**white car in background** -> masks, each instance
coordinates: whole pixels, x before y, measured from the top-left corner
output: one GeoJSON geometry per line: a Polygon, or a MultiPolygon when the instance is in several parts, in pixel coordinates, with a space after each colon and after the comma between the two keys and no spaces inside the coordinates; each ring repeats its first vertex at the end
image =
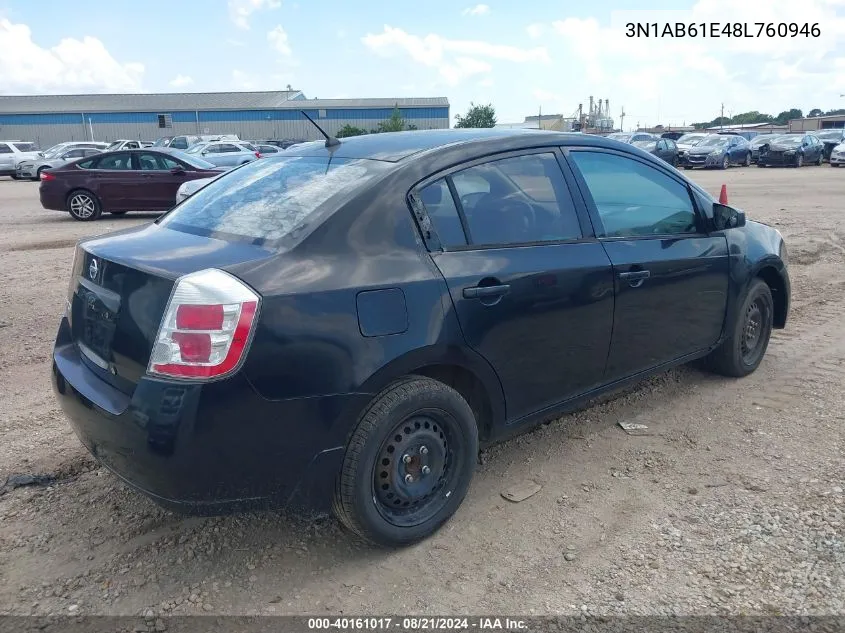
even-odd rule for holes
{"type": "Polygon", "coordinates": [[[15,140],[11,141],[0,141],[0,176],[5,175],[11,176],[14,180],[18,178],[16,172],[17,164],[25,160],[36,159],[40,157],[40,151],[35,143],[15,140]]]}
{"type": "Polygon", "coordinates": [[[843,164],[845,164],[845,142],[844,142],[837,145],[832,149],[830,157],[830,165],[833,167],[838,167],[843,164]]]}
{"type": "Polygon", "coordinates": [[[178,188],[175,199],[177,205],[217,178],[220,176],[215,177],[198,179],[186,181],[178,188]]]}

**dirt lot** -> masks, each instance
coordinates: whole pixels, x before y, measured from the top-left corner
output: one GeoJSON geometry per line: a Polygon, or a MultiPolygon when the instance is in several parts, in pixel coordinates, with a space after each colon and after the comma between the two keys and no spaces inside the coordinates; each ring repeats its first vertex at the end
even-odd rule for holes
{"type": "Polygon", "coordinates": [[[136,216],[84,224],[39,207],[36,184],[0,180],[0,483],[13,472],[55,476],[54,485],[16,488],[0,496],[0,614],[175,614],[390,613],[635,614],[746,613],[845,614],[845,336],[845,216],[845,171],[826,167],[787,169],[734,168],[726,172],[695,172],[691,175],[713,193],[726,181],[731,203],[781,230],[789,244],[794,301],[787,329],[775,334],[763,365],[753,376],[737,381],[714,377],[686,367],[658,376],[625,393],[486,452],[465,504],[435,537],[403,551],[379,551],[356,540],[330,519],[304,519],[272,512],[214,519],[185,518],[164,511],[125,487],[97,465],[81,447],[54,402],[48,380],[52,342],[66,292],[74,239],[150,220],[136,216]],[[510,483],[532,479],[543,485],[540,493],[517,505],[499,496],[510,483]],[[648,436],[628,436],[615,424],[622,419],[648,424],[648,436]]]}

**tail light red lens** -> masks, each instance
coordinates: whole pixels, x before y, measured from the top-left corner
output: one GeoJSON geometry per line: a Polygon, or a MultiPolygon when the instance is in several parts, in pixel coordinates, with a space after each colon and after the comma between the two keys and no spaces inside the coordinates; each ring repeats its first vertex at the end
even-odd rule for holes
{"type": "Polygon", "coordinates": [[[260,301],[259,296],[250,288],[229,274],[214,268],[187,275],[178,280],[162,320],[147,370],[153,374],[192,379],[220,378],[235,372],[244,359],[254,328],[260,301]]]}
{"type": "Polygon", "coordinates": [[[256,158],[261,158],[262,156],[260,152],[256,151],[255,154],[256,158]]]}
{"type": "Polygon", "coordinates": [[[46,182],[55,180],[55,176],[49,172],[43,171],[41,174],[41,181],[46,182]]]}

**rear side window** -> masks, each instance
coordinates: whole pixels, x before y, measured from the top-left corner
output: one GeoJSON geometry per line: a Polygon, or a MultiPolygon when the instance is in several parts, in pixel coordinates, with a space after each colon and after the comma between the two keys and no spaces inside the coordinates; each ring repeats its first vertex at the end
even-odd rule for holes
{"type": "Polygon", "coordinates": [[[8,145],[1,143],[0,144],[0,154],[8,154],[13,153],[11,149],[8,145]]]}
{"type": "Polygon", "coordinates": [[[132,170],[131,158],[131,154],[116,154],[102,157],[97,164],[95,168],[102,170],[132,170]]]}
{"type": "Polygon", "coordinates": [[[581,237],[581,230],[570,194],[556,157],[551,153],[541,153],[501,159],[475,166],[451,175],[467,222],[470,243],[481,245],[502,245],[577,239],[581,237]]]}
{"type": "Polygon", "coordinates": [[[456,205],[445,179],[440,179],[420,190],[420,197],[425,207],[427,214],[433,223],[441,244],[446,247],[465,246],[467,242],[456,205]]]}
{"type": "Polygon", "coordinates": [[[188,140],[184,137],[177,137],[172,140],[169,147],[176,149],[187,149],[188,145],[188,140]]]}
{"type": "Polygon", "coordinates": [[[33,152],[38,150],[37,146],[33,143],[13,143],[13,146],[20,152],[33,152]]]}
{"type": "Polygon", "coordinates": [[[599,214],[603,227],[602,237],[642,236],[691,233],[696,231],[695,214],[687,188],[659,170],[632,159],[614,154],[585,151],[572,151],[570,155],[583,176],[599,214]]]}
{"type": "Polygon", "coordinates": [[[294,237],[317,225],[340,205],[353,193],[359,190],[374,178],[392,167],[388,163],[373,160],[317,157],[270,157],[234,170],[208,184],[159,221],[161,226],[196,234],[261,244],[271,243],[286,237],[294,237]]]}

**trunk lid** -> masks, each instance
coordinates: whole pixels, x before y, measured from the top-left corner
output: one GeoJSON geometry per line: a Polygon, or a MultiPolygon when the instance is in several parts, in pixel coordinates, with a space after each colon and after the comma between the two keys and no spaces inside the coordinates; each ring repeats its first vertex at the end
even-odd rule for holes
{"type": "Polygon", "coordinates": [[[148,225],[84,241],[78,245],[69,294],[68,316],[73,339],[79,348],[84,362],[92,371],[124,393],[131,394],[140,378],[145,374],[156,335],[175,282],[181,275],[209,268],[224,268],[272,257],[274,252],[257,246],[238,242],[231,242],[190,234],[153,225],[148,225]]]}

